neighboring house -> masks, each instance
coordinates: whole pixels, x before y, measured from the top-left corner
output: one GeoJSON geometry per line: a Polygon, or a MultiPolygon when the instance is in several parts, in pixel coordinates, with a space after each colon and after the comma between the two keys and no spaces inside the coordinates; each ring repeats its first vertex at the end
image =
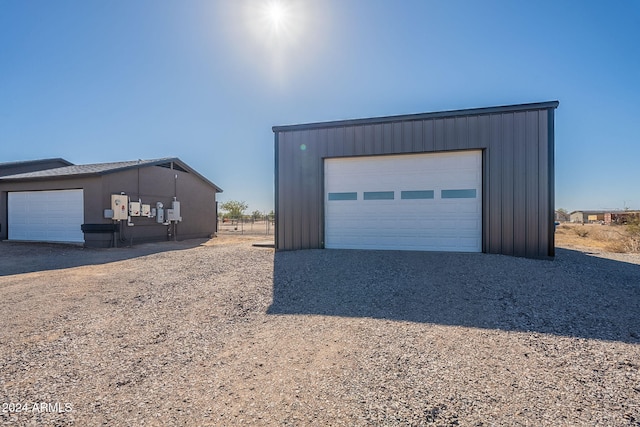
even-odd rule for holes
{"type": "Polygon", "coordinates": [[[618,211],[608,212],[604,214],[604,224],[625,224],[631,221],[640,219],[640,211],[633,211],[629,210],[627,211],[618,211]]]}
{"type": "Polygon", "coordinates": [[[586,210],[584,211],[574,211],[570,213],[570,221],[573,223],[586,223],[599,222],[604,221],[605,212],[601,211],[586,210]]]}
{"type": "Polygon", "coordinates": [[[217,231],[216,195],[221,189],[177,158],[154,159],[83,165],[69,165],[61,167],[0,177],[0,240],[80,243],[90,247],[109,247],[125,240],[127,244],[154,241],[208,237],[217,231]],[[118,216],[125,219],[117,220],[118,216]]]}
{"type": "Polygon", "coordinates": [[[53,158],[49,159],[45,159],[25,161],[21,161],[0,163],[0,177],[5,176],[24,173],[69,166],[73,165],[72,163],[60,158],[53,158]]]}
{"type": "Polygon", "coordinates": [[[275,198],[276,228],[275,245],[277,250],[325,248],[482,252],[538,258],[554,256],[554,113],[559,103],[553,101],[538,103],[372,118],[273,127],[275,139],[275,198]]]}

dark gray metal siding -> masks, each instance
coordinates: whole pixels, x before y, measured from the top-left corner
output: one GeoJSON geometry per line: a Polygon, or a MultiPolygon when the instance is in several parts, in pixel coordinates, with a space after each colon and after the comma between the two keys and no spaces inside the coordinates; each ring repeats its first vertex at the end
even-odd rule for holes
{"type": "Polygon", "coordinates": [[[545,257],[554,255],[553,215],[554,211],[554,111],[559,102],[542,103],[369,119],[275,127],[276,245],[277,250],[322,248],[324,244],[324,191],[323,158],[483,149],[483,252],[529,257],[545,257]]]}
{"type": "MultiPolygon", "coordinates": [[[[175,195],[181,203],[181,214],[184,220],[177,225],[177,238],[181,240],[193,238],[206,238],[215,232],[217,220],[216,215],[216,194],[218,188],[203,180],[197,174],[155,166],[147,166],[133,169],[128,169],[104,175],[73,177],[61,177],[42,180],[28,180],[0,181],[0,240],[8,238],[7,200],[9,192],[18,191],[84,189],[84,222],[90,224],[109,224],[113,221],[104,218],[104,210],[111,207],[111,194],[118,194],[124,192],[134,200],[140,198],[145,203],[154,206],[159,201],[169,208],[175,195]]],[[[167,227],[157,223],[153,218],[135,217],[131,220],[136,226],[123,228],[125,235],[135,243],[154,241],[162,241],[167,239],[167,227]]],[[[111,243],[111,234],[90,234],[86,233],[84,245],[92,247],[109,247],[111,243]]]]}

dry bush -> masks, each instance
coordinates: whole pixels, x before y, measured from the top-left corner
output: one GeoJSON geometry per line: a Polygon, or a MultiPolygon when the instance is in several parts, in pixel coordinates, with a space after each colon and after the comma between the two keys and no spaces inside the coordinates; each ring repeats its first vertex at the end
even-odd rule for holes
{"type": "Polygon", "coordinates": [[[635,237],[637,238],[629,238],[626,243],[627,252],[637,253],[640,252],[640,238],[635,237]]]}
{"type": "Polygon", "coordinates": [[[633,222],[629,223],[626,227],[626,231],[628,235],[627,242],[627,247],[629,252],[640,252],[640,220],[637,219],[633,222]]]}
{"type": "Polygon", "coordinates": [[[611,252],[620,253],[624,253],[628,252],[627,246],[624,240],[620,239],[621,240],[617,240],[609,242],[605,247],[606,250],[611,252]]]}
{"type": "Polygon", "coordinates": [[[611,239],[610,243],[607,245],[607,249],[613,252],[626,253],[630,252],[635,253],[640,252],[640,222],[634,222],[621,227],[612,228],[612,230],[616,235],[614,239],[611,239]]]}
{"type": "Polygon", "coordinates": [[[632,227],[616,225],[607,226],[596,224],[561,224],[556,229],[556,243],[560,246],[591,248],[594,250],[601,250],[620,253],[635,252],[640,252],[640,225],[635,235],[632,227]],[[632,237],[637,234],[637,239],[632,237]]]}
{"type": "Polygon", "coordinates": [[[583,238],[587,237],[589,234],[589,230],[583,227],[577,227],[573,228],[574,233],[583,238]]]}

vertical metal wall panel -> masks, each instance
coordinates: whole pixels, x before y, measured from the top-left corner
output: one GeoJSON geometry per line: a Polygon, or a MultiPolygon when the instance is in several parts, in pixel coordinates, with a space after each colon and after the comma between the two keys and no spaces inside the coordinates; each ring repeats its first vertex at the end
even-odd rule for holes
{"type": "Polygon", "coordinates": [[[539,169],[537,143],[539,139],[538,128],[538,121],[539,111],[527,112],[525,128],[526,128],[526,142],[525,140],[526,152],[527,170],[532,176],[527,176],[527,186],[526,209],[527,216],[526,245],[526,252],[525,256],[531,257],[537,254],[540,236],[540,231],[538,226],[539,218],[539,206],[540,176],[539,169]]]}
{"type": "Polygon", "coordinates": [[[554,167],[555,159],[555,150],[554,146],[555,142],[554,137],[554,110],[548,110],[546,115],[547,121],[547,132],[545,133],[547,150],[547,159],[546,168],[548,171],[548,182],[549,191],[547,195],[548,207],[546,211],[548,218],[543,223],[547,228],[546,232],[547,250],[549,256],[555,256],[555,228],[554,224],[555,218],[555,171],[554,167]]]}
{"type": "Polygon", "coordinates": [[[364,126],[361,131],[362,135],[362,139],[364,147],[363,151],[365,155],[371,155],[375,154],[375,131],[374,126],[364,126]]]}
{"type": "Polygon", "coordinates": [[[440,119],[435,119],[434,122],[434,151],[444,151],[445,149],[444,142],[445,138],[444,125],[444,120],[440,119]]]}
{"type": "Polygon", "coordinates": [[[402,122],[396,122],[391,126],[393,126],[392,135],[392,153],[404,153],[403,148],[402,131],[403,127],[402,122]]]}
{"type": "Polygon", "coordinates": [[[349,126],[344,128],[344,156],[354,156],[356,152],[355,145],[355,141],[354,126],[349,126]]]}
{"type": "Polygon", "coordinates": [[[294,156],[297,154],[294,146],[296,138],[299,134],[292,134],[286,139],[285,152],[286,157],[285,161],[286,169],[285,181],[290,181],[287,185],[287,189],[285,193],[288,198],[285,211],[285,223],[289,225],[285,229],[285,238],[284,240],[286,247],[296,248],[293,238],[297,230],[296,224],[293,220],[295,213],[295,206],[300,201],[296,199],[297,195],[297,187],[296,183],[299,182],[296,176],[297,168],[295,163],[294,156]]]}
{"type": "Polygon", "coordinates": [[[309,225],[316,228],[315,236],[315,240],[312,244],[312,248],[324,248],[324,168],[323,159],[328,157],[329,135],[329,129],[321,129],[317,132],[318,136],[318,140],[316,142],[318,145],[317,174],[317,179],[320,184],[319,188],[316,188],[317,193],[315,198],[316,202],[315,209],[317,209],[317,222],[313,222],[309,225]],[[321,225],[318,228],[317,224],[321,225]]]}
{"type": "Polygon", "coordinates": [[[288,208],[286,212],[286,218],[289,225],[286,230],[285,239],[287,246],[295,249],[299,249],[296,240],[296,235],[299,235],[298,221],[296,219],[296,215],[299,211],[300,202],[299,195],[300,194],[299,187],[296,183],[300,182],[299,177],[300,164],[296,161],[297,155],[297,150],[296,143],[300,138],[300,133],[293,133],[290,137],[286,147],[287,157],[287,164],[289,171],[287,179],[292,181],[291,185],[287,193],[292,198],[288,202],[288,208]]]}
{"type": "Polygon", "coordinates": [[[383,124],[376,124],[372,126],[373,130],[373,144],[374,148],[372,154],[379,154],[384,152],[384,148],[383,141],[384,137],[383,128],[383,124]]]}
{"type": "MultiPolygon", "coordinates": [[[[300,158],[299,164],[301,165],[299,179],[305,182],[309,182],[309,188],[317,188],[320,184],[315,180],[314,165],[314,159],[311,147],[311,134],[316,132],[307,131],[300,134],[300,139],[298,142],[298,154],[300,158]]],[[[298,214],[301,216],[298,218],[300,230],[300,238],[298,242],[298,248],[309,248],[309,224],[311,216],[310,209],[311,201],[315,190],[308,194],[303,187],[298,186],[298,200],[300,201],[298,214]]]]}
{"type": "MultiPolygon", "coordinates": [[[[485,234],[485,240],[489,240],[489,253],[501,253],[503,236],[502,221],[503,212],[502,207],[503,180],[501,163],[503,154],[501,148],[503,144],[502,125],[502,116],[499,114],[494,114],[490,116],[490,139],[488,151],[488,164],[489,190],[488,205],[490,222],[489,235],[485,234]]],[[[488,174],[485,170],[485,178],[488,174]]]]}
{"type": "MultiPolygon", "coordinates": [[[[548,123],[546,114],[541,113],[539,116],[539,135],[540,139],[537,147],[539,151],[539,167],[542,168],[547,165],[548,159],[548,148],[546,135],[548,131],[548,123]]],[[[543,237],[540,242],[540,246],[538,252],[547,251],[546,245],[547,241],[546,237],[548,230],[544,226],[546,221],[544,219],[545,212],[550,209],[548,197],[549,197],[548,191],[539,192],[539,210],[541,214],[540,223],[540,236],[543,237]]],[[[549,179],[549,174],[541,174],[540,179],[540,186],[545,189],[550,188],[552,184],[549,179]]]]}
{"type": "Polygon", "coordinates": [[[408,122],[402,122],[402,153],[409,153],[414,151],[413,146],[413,122],[406,121],[408,122]]]}
{"type": "Polygon", "coordinates": [[[329,153],[329,157],[338,156],[336,157],[343,156],[345,152],[345,137],[344,139],[345,127],[335,128],[329,129],[330,134],[328,139],[334,143],[330,147],[329,153]]]}
{"type": "Polygon", "coordinates": [[[276,248],[281,249],[321,248],[324,240],[324,158],[479,149],[483,150],[483,231],[483,252],[533,257],[554,256],[553,217],[554,198],[553,117],[557,102],[549,102],[480,109],[327,123],[274,127],[276,148],[276,248]]]}
{"type": "Polygon", "coordinates": [[[287,135],[284,142],[283,151],[285,158],[282,166],[284,166],[283,180],[285,188],[284,194],[286,203],[282,220],[288,227],[283,227],[284,235],[284,241],[285,247],[295,248],[293,237],[296,231],[295,223],[293,222],[294,212],[294,207],[296,203],[296,184],[297,180],[295,174],[297,169],[293,158],[296,153],[293,147],[296,134],[287,135]]]}
{"type": "Polygon", "coordinates": [[[457,149],[456,142],[456,118],[445,118],[444,121],[444,145],[443,149],[447,151],[457,149]]]}
{"type": "Polygon", "coordinates": [[[393,138],[393,123],[383,123],[383,150],[381,154],[389,154],[394,153],[393,138]]]}
{"type": "Polygon", "coordinates": [[[275,147],[274,151],[275,157],[275,220],[276,224],[275,231],[275,244],[276,248],[286,248],[287,246],[284,240],[285,227],[281,224],[285,224],[285,210],[289,195],[285,194],[288,185],[292,185],[285,181],[287,171],[290,169],[288,165],[285,165],[285,152],[284,141],[287,137],[287,133],[276,133],[275,138],[275,147]]]}
{"type": "Polygon", "coordinates": [[[483,252],[489,252],[489,238],[486,236],[490,236],[490,205],[489,200],[490,190],[489,183],[490,185],[489,174],[490,168],[488,167],[489,161],[488,151],[486,147],[490,147],[491,137],[490,115],[486,115],[479,117],[470,117],[468,133],[470,137],[470,146],[474,148],[483,148],[482,164],[483,182],[482,220],[483,234],[483,252]]]}
{"type": "Polygon", "coordinates": [[[423,120],[423,151],[428,152],[435,151],[435,136],[434,138],[435,131],[434,124],[434,120],[423,120]]]}
{"type": "Polygon", "coordinates": [[[503,141],[508,141],[508,143],[503,143],[500,149],[503,158],[502,169],[502,212],[503,216],[502,221],[502,253],[509,255],[514,255],[513,243],[514,239],[513,226],[514,216],[514,171],[513,158],[514,154],[513,145],[513,137],[514,133],[513,126],[513,113],[506,113],[502,115],[502,127],[503,141]]]}
{"type": "Polygon", "coordinates": [[[459,117],[455,117],[456,139],[456,144],[455,142],[456,149],[464,149],[469,148],[468,136],[471,127],[473,123],[471,119],[476,119],[478,118],[459,117]]]}
{"type": "Polygon", "coordinates": [[[423,144],[423,121],[412,121],[412,152],[419,152],[424,151],[423,144]]]}
{"type": "Polygon", "coordinates": [[[288,228],[277,224],[285,224],[288,222],[287,213],[288,206],[291,202],[290,188],[293,184],[287,175],[291,172],[291,167],[287,160],[287,155],[286,140],[291,136],[284,133],[278,135],[279,152],[278,179],[278,185],[279,189],[278,200],[276,203],[276,216],[278,221],[276,224],[276,230],[278,237],[279,247],[285,248],[290,246],[285,240],[285,230],[288,228]]]}
{"type": "Polygon", "coordinates": [[[527,171],[525,139],[526,137],[526,119],[525,121],[526,112],[518,112],[513,115],[514,125],[513,145],[514,153],[514,160],[513,164],[514,168],[513,191],[514,217],[513,225],[514,235],[513,247],[515,256],[524,256],[526,253],[526,225],[527,217],[526,204],[527,176],[532,174],[527,171]]]}

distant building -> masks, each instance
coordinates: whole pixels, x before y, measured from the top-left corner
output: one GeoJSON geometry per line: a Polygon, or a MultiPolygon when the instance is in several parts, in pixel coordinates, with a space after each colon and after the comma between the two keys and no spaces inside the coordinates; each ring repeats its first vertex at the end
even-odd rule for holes
{"type": "Polygon", "coordinates": [[[640,218],[640,211],[611,211],[613,212],[608,212],[604,214],[604,224],[625,224],[635,219],[640,218]]]}
{"type": "Polygon", "coordinates": [[[590,211],[584,210],[586,211],[574,211],[570,213],[570,221],[573,223],[592,223],[604,221],[605,211],[594,211],[588,210],[590,211]]]}

